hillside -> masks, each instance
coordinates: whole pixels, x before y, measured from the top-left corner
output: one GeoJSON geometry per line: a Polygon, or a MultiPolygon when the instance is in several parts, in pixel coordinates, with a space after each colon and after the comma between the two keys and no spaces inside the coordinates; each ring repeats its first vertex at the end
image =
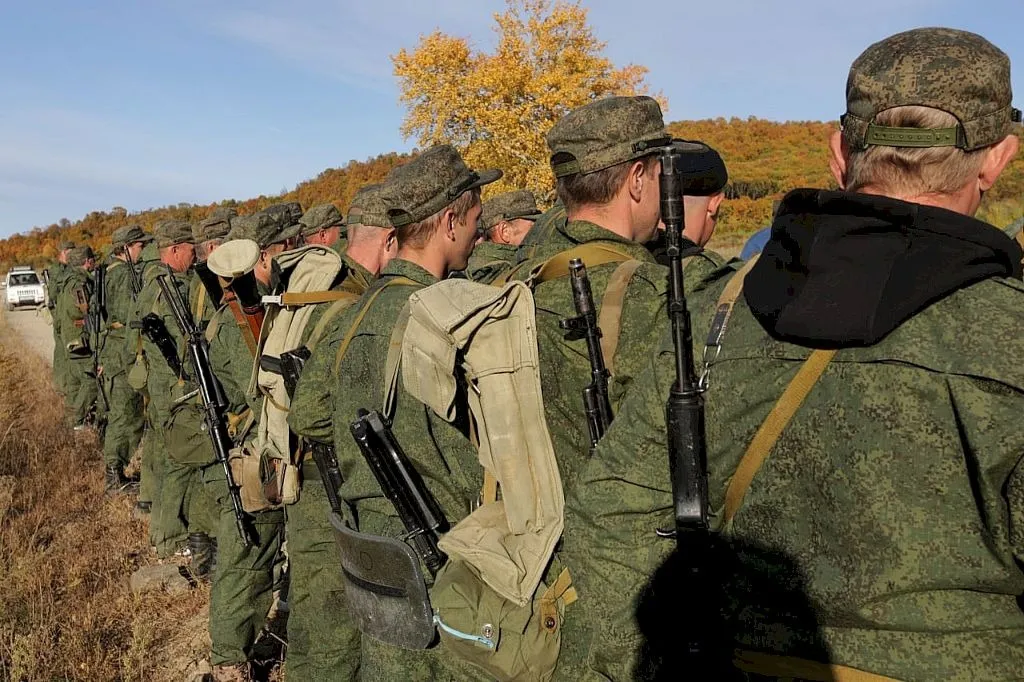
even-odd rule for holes
{"type": "MultiPolygon", "coordinates": [[[[729,198],[721,213],[716,242],[734,245],[769,221],[773,201],[794,187],[833,187],[827,164],[827,139],[836,126],[835,122],[795,122],[779,123],[752,118],[673,122],[668,128],[677,136],[706,141],[721,152],[730,170],[729,198]]],[[[126,224],[139,223],[149,230],[157,220],[169,218],[199,221],[217,205],[178,204],[134,213],[116,207],[107,211],[95,211],[73,223],[66,219],[0,241],[0,273],[14,264],[42,265],[52,260],[58,241],[67,239],[90,244],[96,250],[106,245],[113,230],[126,224]]],[[[403,154],[388,153],[363,162],[354,161],[341,168],[327,169],[314,178],[301,182],[291,192],[276,196],[261,196],[244,200],[224,200],[220,205],[236,207],[241,213],[249,213],[280,200],[297,200],[304,208],[332,200],[343,210],[361,185],[379,180],[408,156],[403,154]]],[[[980,216],[1001,228],[1024,214],[1024,154],[1015,159],[997,185],[985,198],[980,216]]]]}

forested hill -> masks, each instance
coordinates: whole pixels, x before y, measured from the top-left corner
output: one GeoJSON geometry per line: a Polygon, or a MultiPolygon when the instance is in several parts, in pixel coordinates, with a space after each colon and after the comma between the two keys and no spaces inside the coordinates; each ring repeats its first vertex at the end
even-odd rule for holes
{"type": "MultiPolygon", "coordinates": [[[[835,185],[828,171],[827,140],[837,124],[833,122],[795,122],[779,123],[751,118],[743,118],[677,122],[669,126],[674,135],[707,142],[721,152],[729,168],[730,181],[718,228],[719,235],[735,241],[768,223],[773,201],[794,187],[829,187],[835,185]]],[[[46,227],[38,227],[0,242],[0,273],[14,264],[31,264],[40,266],[53,259],[58,241],[69,239],[100,249],[109,243],[109,235],[116,228],[131,223],[138,223],[148,230],[160,219],[175,218],[195,222],[206,216],[218,204],[204,205],[180,204],[131,214],[118,206],[106,211],[96,211],[74,222],[64,219],[46,227]]],[[[297,200],[305,207],[331,201],[344,211],[355,192],[363,184],[379,181],[394,167],[406,159],[408,155],[389,153],[364,162],[351,162],[343,168],[327,169],[314,178],[300,183],[290,192],[283,195],[258,197],[245,200],[226,199],[220,205],[236,207],[241,214],[250,213],[281,200],[297,200]]],[[[1024,156],[1018,156],[985,200],[980,216],[1001,228],[1024,214],[1024,156]]]]}

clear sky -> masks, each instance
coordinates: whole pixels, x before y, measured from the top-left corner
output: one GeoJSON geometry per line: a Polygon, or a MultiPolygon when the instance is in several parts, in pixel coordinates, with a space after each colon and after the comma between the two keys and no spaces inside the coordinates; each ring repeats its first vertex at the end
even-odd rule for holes
{"type": "MultiPolygon", "coordinates": [[[[485,50],[494,43],[492,14],[505,6],[503,0],[88,0],[0,0],[0,237],[119,205],[133,211],[180,202],[200,203],[278,193],[330,167],[413,146],[398,133],[402,114],[388,56],[436,28],[469,38],[485,50]]],[[[868,44],[898,31],[919,26],[943,25],[980,32],[1011,55],[1018,108],[1024,101],[1024,0],[714,0],[584,0],[594,29],[616,64],[637,63],[649,66],[648,84],[668,97],[668,120],[750,115],[777,120],[835,120],[841,112],[848,65],[868,44]]]]}

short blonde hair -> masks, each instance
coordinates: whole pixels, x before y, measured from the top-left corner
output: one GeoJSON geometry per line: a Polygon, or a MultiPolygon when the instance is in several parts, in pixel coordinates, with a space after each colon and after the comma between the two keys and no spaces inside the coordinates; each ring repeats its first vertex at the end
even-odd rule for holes
{"type": "Polygon", "coordinates": [[[480,203],[481,191],[479,187],[464,192],[452,202],[424,220],[396,228],[397,239],[400,246],[408,245],[417,248],[422,247],[429,239],[438,226],[443,213],[450,209],[458,220],[463,220],[472,208],[480,203]]]}
{"type": "MultiPolygon", "coordinates": [[[[900,196],[916,196],[924,194],[951,194],[959,190],[979,173],[987,147],[968,152],[953,146],[916,148],[872,145],[863,150],[849,152],[845,181],[847,191],[859,191],[866,187],[873,187],[900,196]]],[[[879,126],[917,128],[945,128],[958,126],[959,122],[953,115],[941,110],[920,106],[900,106],[879,113],[872,122],[879,126]]]]}

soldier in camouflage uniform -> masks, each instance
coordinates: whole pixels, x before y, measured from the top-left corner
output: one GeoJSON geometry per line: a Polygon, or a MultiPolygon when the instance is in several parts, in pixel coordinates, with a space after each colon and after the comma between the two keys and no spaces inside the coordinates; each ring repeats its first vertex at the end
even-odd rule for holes
{"type": "Polygon", "coordinates": [[[58,244],[57,262],[48,270],[47,299],[53,325],[54,349],[52,364],[54,380],[60,393],[67,398],[66,378],[67,374],[66,361],[66,354],[62,346],[60,325],[55,313],[56,305],[63,287],[64,282],[70,269],[67,263],[68,254],[76,247],[72,241],[63,241],[58,244]]]}
{"type": "Polygon", "coordinates": [[[95,266],[95,256],[90,247],[82,246],[71,250],[68,256],[68,270],[62,282],[54,313],[55,326],[60,330],[59,347],[63,356],[66,386],[65,409],[67,419],[78,430],[84,429],[93,409],[97,396],[97,388],[92,359],[93,346],[96,340],[86,330],[86,319],[93,290],[91,272],[95,266]]]}
{"type": "MultiPolygon", "coordinates": [[[[1024,513],[1024,378],[1022,249],[1003,233],[971,216],[1017,150],[1008,56],[978,35],[949,29],[916,29],[873,44],[852,65],[847,84],[847,112],[831,141],[831,167],[841,191],[797,189],[783,199],[764,252],[746,276],[721,343],[706,399],[710,508],[720,539],[701,595],[655,527],[672,527],[672,503],[666,454],[664,407],[674,361],[670,353],[655,355],[625,402],[569,500],[564,555],[580,569],[580,607],[591,627],[586,670],[573,672],[572,679],[672,678],[691,666],[679,630],[687,620],[719,636],[705,643],[750,679],[980,680],[1017,679],[1024,668],[1024,540],[1019,530],[1024,513]],[[697,606],[702,600],[720,607],[714,617],[697,606]]],[[[694,299],[695,339],[705,339],[715,301],[694,299]]]]}
{"type": "Polygon", "coordinates": [[[348,242],[341,238],[345,223],[343,216],[333,204],[322,204],[310,208],[300,219],[301,229],[301,235],[304,243],[325,246],[343,254],[348,242]]]}
{"type": "MultiPolygon", "coordinates": [[[[208,435],[193,431],[190,438],[193,451],[192,462],[202,467],[201,475],[206,494],[217,501],[217,565],[212,577],[209,627],[211,639],[211,662],[214,666],[214,679],[218,682],[244,681],[249,679],[249,661],[258,635],[262,629],[273,600],[274,564],[282,546],[284,513],[279,509],[250,514],[254,546],[246,550],[238,534],[223,467],[216,462],[208,435]]],[[[261,399],[249,392],[256,340],[249,329],[238,321],[228,304],[224,304],[216,311],[207,328],[212,369],[223,387],[232,420],[244,425],[249,414],[259,416],[261,399]]],[[[270,293],[271,261],[298,232],[280,216],[262,213],[232,218],[232,228],[225,240],[248,239],[260,246],[261,256],[253,271],[261,295],[270,293]]],[[[191,422],[197,425],[203,420],[196,404],[189,407],[191,422]]]]}
{"type": "Polygon", "coordinates": [[[158,275],[174,273],[174,283],[184,299],[188,290],[187,274],[194,261],[195,251],[192,229],[188,223],[176,220],[166,220],[157,224],[153,231],[161,260],[145,268],[143,275],[143,289],[136,302],[135,318],[140,320],[148,314],[154,314],[161,322],[171,342],[169,351],[176,359],[174,368],[157,345],[145,336],[141,336],[141,344],[148,368],[146,390],[148,397],[147,414],[152,446],[143,449],[143,482],[152,494],[152,514],[150,522],[150,538],[159,555],[168,556],[183,548],[187,537],[187,529],[179,514],[181,502],[177,497],[181,490],[173,490],[171,495],[165,494],[164,485],[168,468],[167,436],[166,429],[175,401],[190,391],[190,384],[183,379],[184,342],[168,305],[164,300],[156,279],[158,275]]]}
{"type": "Polygon", "coordinates": [[[139,226],[132,225],[115,230],[112,236],[110,263],[106,270],[106,325],[100,351],[100,362],[109,406],[103,446],[107,492],[125,491],[131,483],[124,475],[124,469],[141,440],[144,427],[143,402],[141,396],[127,384],[127,371],[134,358],[134,348],[128,345],[129,327],[134,307],[135,293],[132,288],[133,271],[145,244],[152,241],[152,236],[144,233],[139,226]]]}
{"type": "MultiPolygon", "coordinates": [[[[500,171],[472,171],[449,144],[428,149],[413,161],[392,171],[383,185],[390,224],[397,230],[398,252],[363,298],[341,316],[318,346],[300,381],[290,415],[291,428],[302,437],[334,442],[345,481],[340,494],[355,510],[361,532],[393,536],[402,534],[402,526],[392,505],[384,497],[347,429],[359,408],[382,409],[385,362],[391,335],[409,295],[444,278],[451,271],[465,269],[474,244],[480,211],[479,188],[499,178],[500,171]],[[342,339],[356,323],[359,329],[339,359],[342,339]]],[[[317,577],[320,589],[310,588],[307,622],[314,616],[329,620],[330,627],[315,633],[301,667],[288,663],[288,674],[312,680],[369,679],[472,679],[473,672],[460,665],[445,666],[437,650],[422,652],[401,651],[360,636],[354,626],[346,621],[342,581],[332,533],[326,521],[327,505],[322,503],[316,527],[310,514],[307,544],[319,550],[317,577]]],[[[478,495],[483,477],[463,419],[457,419],[458,428],[441,419],[398,387],[393,429],[452,524],[465,516],[478,495]]],[[[350,230],[350,252],[355,248],[356,234],[350,230]]]]}
{"type": "Polygon", "coordinates": [[[517,255],[519,246],[542,213],[537,209],[535,196],[528,190],[517,190],[498,195],[484,202],[479,227],[483,240],[477,244],[470,259],[466,272],[467,278],[483,283],[491,283],[501,274],[511,269],[518,261],[517,255]]]}

